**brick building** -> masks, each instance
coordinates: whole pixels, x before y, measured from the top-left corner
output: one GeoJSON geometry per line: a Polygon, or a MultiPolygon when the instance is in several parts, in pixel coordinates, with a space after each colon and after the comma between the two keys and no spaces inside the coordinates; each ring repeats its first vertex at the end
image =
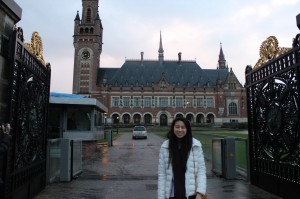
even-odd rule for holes
{"type": "Polygon", "coordinates": [[[231,122],[247,122],[246,96],[245,89],[237,79],[232,69],[229,69],[221,45],[218,62],[218,67],[215,69],[205,69],[200,67],[195,60],[183,60],[181,51],[176,60],[165,60],[161,33],[158,48],[158,59],[154,60],[148,60],[144,59],[142,51],[140,59],[126,59],[124,64],[119,68],[110,68],[100,67],[100,56],[102,48],[103,27],[99,16],[98,5],[98,0],[82,0],[83,9],[81,20],[78,12],[75,18],[74,39],[75,56],[74,61],[73,93],[85,95],[99,99],[102,103],[108,107],[108,111],[104,116],[107,123],[133,124],[131,123],[169,125],[175,117],[181,116],[186,117],[190,120],[192,124],[221,124],[231,122]]]}

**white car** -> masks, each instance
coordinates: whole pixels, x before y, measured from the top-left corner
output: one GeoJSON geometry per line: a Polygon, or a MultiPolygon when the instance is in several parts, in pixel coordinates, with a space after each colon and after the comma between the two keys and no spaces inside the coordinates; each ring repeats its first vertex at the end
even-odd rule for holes
{"type": "Polygon", "coordinates": [[[143,126],[136,126],[133,128],[132,135],[132,139],[139,138],[143,138],[147,139],[147,131],[145,127],[143,126]]]}

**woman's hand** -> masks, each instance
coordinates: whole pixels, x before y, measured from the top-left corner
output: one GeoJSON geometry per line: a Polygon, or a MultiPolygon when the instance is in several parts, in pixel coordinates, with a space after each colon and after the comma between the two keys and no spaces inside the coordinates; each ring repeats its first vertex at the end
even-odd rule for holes
{"type": "Polygon", "coordinates": [[[201,194],[197,192],[196,197],[196,199],[202,199],[202,195],[201,194]]]}
{"type": "Polygon", "coordinates": [[[9,123],[5,124],[1,126],[4,134],[9,134],[11,130],[11,127],[9,123]]]}

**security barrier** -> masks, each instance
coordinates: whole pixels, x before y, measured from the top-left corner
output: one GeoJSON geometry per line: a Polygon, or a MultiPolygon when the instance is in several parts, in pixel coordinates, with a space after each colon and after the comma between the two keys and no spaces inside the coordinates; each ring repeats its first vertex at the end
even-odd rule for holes
{"type": "Polygon", "coordinates": [[[47,183],[50,183],[58,181],[65,181],[69,182],[79,174],[82,172],[82,141],[75,141],[67,139],[48,139],[47,162],[47,183]]]}

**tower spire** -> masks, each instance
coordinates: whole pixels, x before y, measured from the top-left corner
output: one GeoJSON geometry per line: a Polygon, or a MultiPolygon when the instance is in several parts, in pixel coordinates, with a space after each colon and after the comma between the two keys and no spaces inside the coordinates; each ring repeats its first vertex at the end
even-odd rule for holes
{"type": "Polygon", "coordinates": [[[160,39],[159,48],[158,53],[159,51],[159,56],[158,56],[160,64],[162,65],[164,60],[164,52],[162,42],[161,30],[160,32],[160,39]]]}
{"type": "Polygon", "coordinates": [[[79,12],[78,10],[74,21],[80,21],[79,12]]]}
{"type": "Polygon", "coordinates": [[[222,48],[222,44],[220,41],[220,50],[218,64],[218,69],[228,69],[228,66],[226,66],[226,62],[224,54],[222,48]]]}

